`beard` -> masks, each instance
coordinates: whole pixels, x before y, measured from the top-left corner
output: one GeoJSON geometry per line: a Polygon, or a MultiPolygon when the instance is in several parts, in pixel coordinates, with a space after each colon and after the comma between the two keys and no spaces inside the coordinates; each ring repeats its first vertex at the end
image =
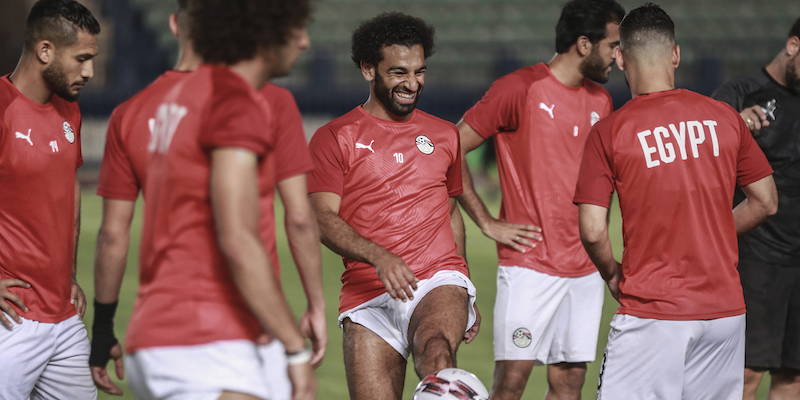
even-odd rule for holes
{"type": "Polygon", "coordinates": [[[72,93],[70,90],[71,85],[65,73],[64,75],[62,65],[56,57],[52,64],[46,68],[42,76],[50,91],[67,101],[73,102],[77,100],[79,96],[79,92],[72,93]]]}
{"type": "Polygon", "coordinates": [[[413,104],[402,104],[396,101],[393,95],[401,86],[398,86],[392,89],[388,88],[380,74],[376,71],[374,82],[374,91],[376,97],[391,114],[402,117],[411,113],[415,108],[423,88],[421,83],[416,93],[413,104]]]}
{"type": "Polygon", "coordinates": [[[603,84],[607,83],[609,80],[609,75],[606,71],[610,64],[606,65],[604,61],[594,47],[590,54],[580,65],[580,71],[585,77],[595,82],[603,84]]]}
{"type": "Polygon", "coordinates": [[[785,80],[787,88],[794,94],[800,94],[800,76],[798,76],[796,65],[795,61],[798,55],[795,55],[790,61],[787,66],[785,74],[785,80]]]}

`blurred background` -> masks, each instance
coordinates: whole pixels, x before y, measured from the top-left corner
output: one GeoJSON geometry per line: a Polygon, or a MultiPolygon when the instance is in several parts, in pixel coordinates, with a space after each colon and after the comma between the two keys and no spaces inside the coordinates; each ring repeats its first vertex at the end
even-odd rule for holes
{"type": "MultiPolygon", "coordinates": [[[[455,123],[481,97],[493,80],[522,66],[549,61],[555,53],[554,30],[564,1],[523,0],[318,0],[309,29],[311,44],[291,76],[275,81],[293,92],[306,120],[308,136],[319,126],[344,113],[366,100],[369,88],[350,59],[350,35],[360,22],[385,11],[401,11],[424,19],[437,28],[436,53],[429,59],[425,93],[418,104],[420,108],[455,123]]],[[[665,0],[658,2],[675,21],[677,41],[681,46],[682,61],[677,73],[677,86],[708,94],[729,79],[765,65],[781,50],[792,22],[800,16],[800,3],[796,0],[774,0],[759,2],[744,0],[665,0]]],[[[80,103],[84,118],[83,136],[84,174],[97,166],[101,159],[107,119],[114,107],[141,89],[174,64],[177,52],[177,44],[168,27],[168,17],[176,8],[175,0],[79,0],[95,13],[102,27],[94,77],[82,92],[80,103]]],[[[3,11],[0,15],[0,74],[12,72],[21,52],[25,18],[35,0],[3,0],[3,11]]],[[[614,71],[607,86],[617,108],[630,98],[622,72],[614,71]]],[[[643,2],[621,0],[626,10],[639,6],[643,2]]]]}

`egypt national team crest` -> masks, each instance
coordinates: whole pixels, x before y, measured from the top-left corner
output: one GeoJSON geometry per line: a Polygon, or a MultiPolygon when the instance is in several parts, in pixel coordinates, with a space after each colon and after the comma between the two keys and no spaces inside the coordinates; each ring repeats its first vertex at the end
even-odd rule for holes
{"type": "Polygon", "coordinates": [[[71,126],[68,121],[64,121],[63,125],[63,129],[65,136],[69,143],[74,143],[75,139],[75,135],[73,130],[71,126]]]}
{"type": "Polygon", "coordinates": [[[519,328],[513,332],[512,339],[515,345],[521,348],[527,347],[531,344],[532,340],[532,336],[530,331],[526,328],[519,328]]]}
{"type": "Polygon", "coordinates": [[[429,155],[433,153],[434,149],[434,145],[431,140],[427,137],[423,135],[418,135],[415,140],[416,147],[424,154],[429,155]]]}
{"type": "Polygon", "coordinates": [[[591,126],[592,126],[597,123],[600,119],[600,117],[598,113],[594,111],[592,111],[590,115],[591,121],[591,126]]]}

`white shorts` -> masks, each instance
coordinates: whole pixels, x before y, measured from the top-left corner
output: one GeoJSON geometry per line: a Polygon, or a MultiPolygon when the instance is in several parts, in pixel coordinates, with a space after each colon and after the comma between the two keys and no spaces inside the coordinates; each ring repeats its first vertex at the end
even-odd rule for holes
{"type": "Polygon", "coordinates": [[[648,399],[671,400],[692,399],[741,400],[743,393],[745,315],[702,321],[671,321],[640,318],[630,315],[618,314],[613,318],[598,382],[597,399],[631,400],[648,399]]]}
{"type": "Polygon", "coordinates": [[[270,394],[270,400],[290,400],[292,396],[292,389],[291,382],[288,375],[288,366],[286,358],[285,348],[279,340],[273,340],[268,345],[258,346],[258,350],[263,361],[264,374],[270,394]]]}
{"type": "Polygon", "coordinates": [[[497,294],[494,311],[494,348],[496,361],[515,360],[534,360],[536,365],[546,364],[592,362],[596,357],[599,328],[605,291],[605,284],[598,272],[583,277],[569,278],[545,274],[528,268],[499,266],[497,278],[497,294]]]}
{"type": "Polygon", "coordinates": [[[147,348],[126,356],[125,363],[128,384],[136,398],[140,400],[217,400],[224,391],[244,393],[263,399],[271,399],[271,395],[266,377],[261,354],[255,343],[245,340],[232,340],[192,346],[178,346],[147,348]]]}
{"type": "Polygon", "coordinates": [[[375,333],[383,339],[407,360],[410,353],[410,348],[407,337],[410,320],[416,307],[425,295],[439,286],[452,285],[466,288],[469,296],[469,315],[465,333],[475,322],[477,317],[474,308],[476,289],[468,277],[458,271],[445,270],[438,272],[428,279],[424,279],[418,282],[417,289],[414,293],[414,300],[406,302],[392,299],[389,294],[385,293],[340,314],[338,319],[340,328],[347,317],[353,322],[363,326],[375,333]]]}
{"type": "Polygon", "coordinates": [[[17,324],[6,315],[7,319],[14,325],[11,330],[0,324],[0,399],[51,399],[92,400],[97,398],[97,391],[93,382],[88,363],[90,351],[90,344],[85,326],[77,315],[57,323],[43,323],[22,318],[22,324],[17,324]]]}

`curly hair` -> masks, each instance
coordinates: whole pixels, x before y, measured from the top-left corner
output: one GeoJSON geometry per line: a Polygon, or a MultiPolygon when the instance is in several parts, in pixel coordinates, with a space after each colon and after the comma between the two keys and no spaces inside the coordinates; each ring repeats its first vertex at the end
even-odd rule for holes
{"type": "Polygon", "coordinates": [[[800,37],[800,18],[798,18],[794,23],[791,29],[790,29],[788,37],[790,38],[795,36],[800,37]]]}
{"type": "Polygon", "coordinates": [[[291,36],[292,30],[304,27],[310,17],[311,7],[311,0],[188,0],[188,9],[190,33],[195,51],[208,63],[230,65],[245,60],[253,58],[258,50],[286,44],[291,36]]]}
{"type": "Polygon", "coordinates": [[[32,7],[26,23],[25,48],[32,51],[38,42],[45,40],[49,40],[57,46],[69,46],[77,41],[77,36],[79,29],[95,36],[100,33],[100,25],[87,8],[73,0],[40,0],[32,7]]]}
{"type": "Polygon", "coordinates": [[[593,45],[607,36],[606,27],[608,23],[620,23],[625,14],[624,8],[614,0],[572,0],[564,6],[556,27],[556,51],[560,54],[566,53],[577,41],[580,36],[586,36],[593,45]]]}
{"type": "Polygon", "coordinates": [[[434,53],[434,42],[435,30],[433,26],[426,23],[421,19],[398,12],[392,12],[381,14],[374,18],[364,22],[355,30],[352,36],[352,53],[351,58],[359,69],[362,61],[375,67],[383,58],[382,51],[383,47],[397,44],[409,47],[416,45],[422,45],[425,59],[429,57],[434,53]]]}

